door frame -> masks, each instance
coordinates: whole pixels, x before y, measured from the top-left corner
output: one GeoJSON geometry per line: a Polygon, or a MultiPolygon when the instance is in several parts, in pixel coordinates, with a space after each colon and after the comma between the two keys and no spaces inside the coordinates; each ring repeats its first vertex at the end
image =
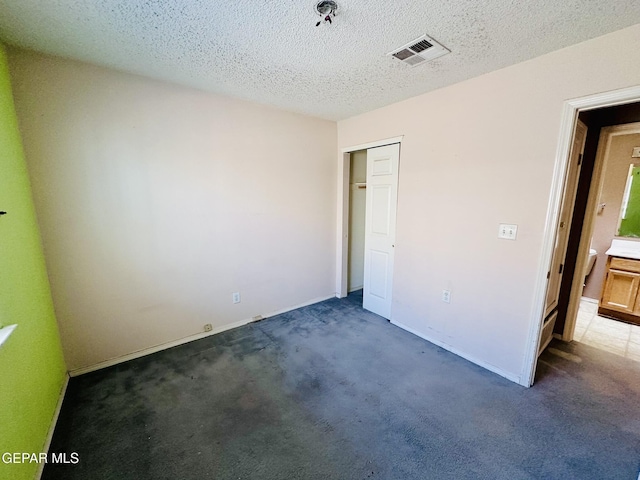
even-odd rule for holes
{"type": "MultiPolygon", "coordinates": [[[[543,234],[542,247],[534,289],[534,296],[522,372],[520,383],[525,386],[531,386],[534,380],[537,363],[537,355],[542,329],[541,319],[544,314],[547,274],[552,257],[556,233],[556,227],[561,209],[562,195],[575,129],[579,113],[584,111],[632,103],[640,101],[640,86],[622,89],[576,98],[564,102],[562,110],[559,136],[543,234]]],[[[591,189],[599,185],[601,172],[594,170],[584,223],[583,232],[592,227],[596,198],[591,189]]],[[[579,244],[575,271],[583,271],[589,246],[589,240],[582,235],[579,244]]],[[[579,300],[574,283],[571,293],[568,315],[576,310],[579,300]]]]}
{"type": "Polygon", "coordinates": [[[379,147],[397,143],[401,144],[404,135],[388,138],[348,147],[342,148],[338,159],[337,198],[337,227],[336,270],[336,298],[343,298],[347,296],[348,291],[348,259],[349,205],[350,198],[349,193],[350,169],[351,153],[356,151],[379,147]]]}
{"type": "MultiPolygon", "coordinates": [[[[640,133],[640,122],[607,126],[601,128],[595,160],[592,178],[589,189],[588,198],[578,250],[575,271],[584,271],[587,260],[587,254],[595,225],[597,209],[604,182],[604,172],[612,139],[616,136],[640,133]]],[[[570,292],[570,297],[565,320],[565,325],[560,338],[564,341],[568,342],[573,340],[578,312],[584,285],[584,276],[574,274],[570,292]]]]}

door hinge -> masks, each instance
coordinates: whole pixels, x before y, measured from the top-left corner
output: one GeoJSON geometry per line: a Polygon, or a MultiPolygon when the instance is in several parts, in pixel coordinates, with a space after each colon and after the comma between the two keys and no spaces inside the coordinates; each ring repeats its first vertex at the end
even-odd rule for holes
{"type": "Polygon", "coordinates": [[[563,270],[563,266],[564,268],[563,264],[560,264],[559,268],[559,272],[557,273],[562,274],[563,270]]]}
{"type": "Polygon", "coordinates": [[[552,272],[548,271],[546,278],[549,279],[550,277],[550,273],[552,272]]]}
{"type": "Polygon", "coordinates": [[[563,221],[561,222],[560,223],[560,228],[564,228],[564,221],[563,221]]]}
{"type": "Polygon", "coordinates": [[[583,155],[581,152],[578,157],[578,165],[581,165],[583,159],[583,155]]]}

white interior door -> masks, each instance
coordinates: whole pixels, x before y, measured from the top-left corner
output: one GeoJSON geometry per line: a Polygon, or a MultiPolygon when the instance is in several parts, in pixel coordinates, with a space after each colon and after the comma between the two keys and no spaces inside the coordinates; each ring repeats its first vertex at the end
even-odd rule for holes
{"type": "MultiPolygon", "coordinates": [[[[578,120],[571,150],[568,168],[565,183],[561,208],[557,226],[556,241],[549,271],[547,275],[548,279],[545,301],[545,309],[539,344],[538,355],[545,349],[552,339],[553,331],[558,315],[557,309],[564,270],[564,264],[567,251],[571,220],[573,215],[579,175],[581,169],[582,157],[586,140],[587,128],[585,124],[578,120]]],[[[583,272],[575,272],[579,276],[583,272]]]]}
{"type": "Polygon", "coordinates": [[[566,255],[571,221],[573,214],[577,189],[577,184],[581,167],[581,160],[586,140],[587,126],[578,120],[570,154],[570,161],[567,174],[556,237],[556,243],[548,276],[549,280],[547,287],[545,307],[545,319],[558,306],[559,293],[564,270],[563,265],[566,255]]]}
{"type": "Polygon", "coordinates": [[[391,311],[397,202],[399,158],[400,144],[394,144],[386,146],[368,149],[367,154],[366,210],[365,219],[365,251],[363,301],[364,308],[391,320],[391,311]]]}

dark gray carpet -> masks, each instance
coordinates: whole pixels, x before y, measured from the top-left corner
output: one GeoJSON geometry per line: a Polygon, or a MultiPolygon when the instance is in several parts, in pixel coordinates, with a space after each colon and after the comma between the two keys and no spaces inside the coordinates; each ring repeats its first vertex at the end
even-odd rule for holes
{"type": "Polygon", "coordinates": [[[43,479],[376,479],[637,479],[640,462],[640,364],[578,344],[566,345],[555,341],[542,356],[536,386],[524,389],[398,328],[361,308],[361,296],[353,295],[344,300],[333,299],[87,375],[71,379],[50,451],[80,454],[78,465],[46,465],[43,479]]]}

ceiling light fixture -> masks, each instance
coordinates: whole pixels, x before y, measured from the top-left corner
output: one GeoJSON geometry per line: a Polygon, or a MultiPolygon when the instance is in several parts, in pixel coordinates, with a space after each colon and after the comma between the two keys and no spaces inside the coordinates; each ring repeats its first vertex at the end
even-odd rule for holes
{"type": "Polygon", "coordinates": [[[322,22],[332,24],[332,17],[336,17],[335,16],[338,6],[336,2],[332,0],[322,0],[317,3],[315,7],[316,13],[320,16],[324,18],[316,23],[317,28],[322,22]]]}

